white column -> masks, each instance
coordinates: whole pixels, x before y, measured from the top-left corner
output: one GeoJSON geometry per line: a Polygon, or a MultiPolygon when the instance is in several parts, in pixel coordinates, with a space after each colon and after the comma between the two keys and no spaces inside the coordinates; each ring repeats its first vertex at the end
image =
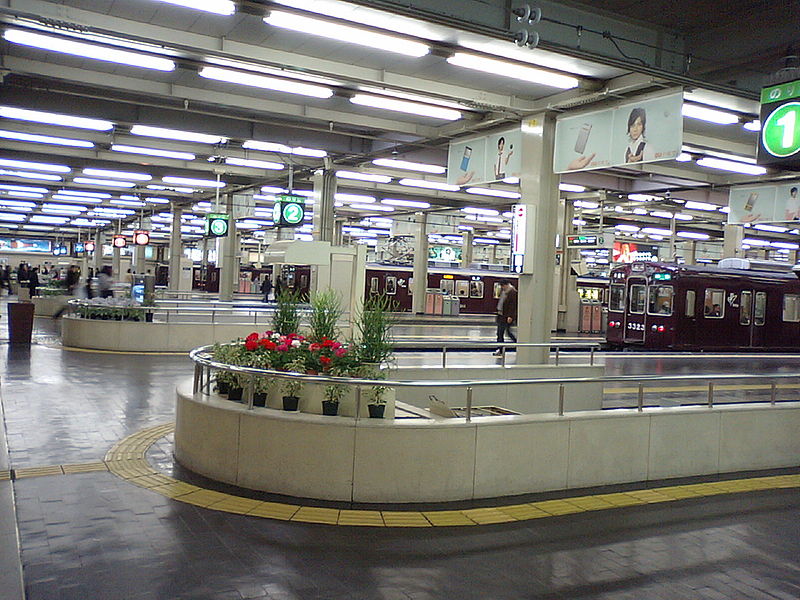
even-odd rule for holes
{"type": "Polygon", "coordinates": [[[461,268],[469,268],[473,261],[473,254],[474,232],[469,230],[464,230],[462,233],[462,249],[461,268]]]}
{"type": "Polygon", "coordinates": [[[103,248],[102,248],[105,236],[101,230],[97,229],[94,235],[95,249],[91,266],[96,274],[101,267],[103,258],[102,253],[103,248]]]}
{"type": "MultiPolygon", "coordinates": [[[[120,272],[121,270],[121,249],[113,245],[112,266],[112,275],[115,281],[120,281],[122,277],[120,272]]],[[[115,231],[116,234],[120,234],[121,230],[121,221],[117,221],[115,231]]]]}
{"type": "Polygon", "coordinates": [[[676,243],[676,234],[677,220],[674,215],[676,214],[672,212],[673,216],[670,222],[670,227],[669,250],[668,262],[676,262],[676,256],[677,252],[676,243]]]}
{"type": "Polygon", "coordinates": [[[134,248],[134,258],[132,266],[132,273],[142,274],[146,274],[146,246],[142,245],[136,245],[134,248]]]}
{"type": "MultiPolygon", "coordinates": [[[[558,177],[552,172],[552,165],[555,119],[553,115],[539,114],[524,120],[522,128],[522,149],[521,163],[524,167],[520,180],[521,203],[527,206],[525,237],[525,253],[523,271],[519,277],[518,302],[518,338],[519,342],[546,343],[550,342],[554,288],[555,245],[558,217],[558,177]]],[[[547,362],[549,355],[549,348],[521,348],[517,353],[517,364],[541,364],[547,362]]]]}
{"type": "Polygon", "coordinates": [[[744,257],[744,252],[742,249],[742,241],[744,237],[744,228],[740,225],[723,225],[723,251],[722,258],[744,257]]]}
{"type": "Polygon", "coordinates": [[[686,258],[685,263],[688,265],[696,265],[697,245],[697,241],[691,240],[690,247],[688,255],[686,258]]]}
{"type": "MultiPolygon", "coordinates": [[[[337,187],[337,183],[334,169],[326,165],[325,169],[316,171],[312,179],[315,202],[313,209],[313,240],[318,241],[327,241],[332,242],[334,238],[334,199],[337,187]]],[[[331,161],[326,158],[326,163],[331,161]]]]}
{"type": "Polygon", "coordinates": [[[226,199],[227,211],[231,218],[228,235],[223,239],[222,248],[223,253],[221,263],[219,297],[220,301],[232,301],[234,289],[238,281],[238,271],[236,259],[238,247],[238,241],[237,232],[233,215],[233,202],[231,194],[226,194],[226,199]]]}
{"type": "Polygon", "coordinates": [[[427,287],[428,259],[427,213],[417,213],[415,217],[418,225],[418,229],[415,238],[415,246],[413,264],[413,278],[412,313],[416,314],[420,314],[424,313],[425,307],[425,296],[427,287]]]}
{"type": "Polygon", "coordinates": [[[567,331],[568,301],[568,295],[575,292],[574,287],[569,284],[574,281],[571,276],[571,258],[574,253],[573,249],[567,248],[567,236],[572,234],[573,226],[574,203],[559,199],[559,220],[558,227],[561,234],[559,238],[561,262],[556,268],[555,279],[558,292],[556,323],[556,331],[567,331]]]}
{"type": "Polygon", "coordinates": [[[177,291],[179,288],[180,272],[181,266],[180,261],[182,254],[181,234],[182,218],[182,208],[176,204],[172,204],[172,227],[170,237],[170,244],[169,249],[170,253],[169,260],[168,285],[169,290],[177,291]]]}

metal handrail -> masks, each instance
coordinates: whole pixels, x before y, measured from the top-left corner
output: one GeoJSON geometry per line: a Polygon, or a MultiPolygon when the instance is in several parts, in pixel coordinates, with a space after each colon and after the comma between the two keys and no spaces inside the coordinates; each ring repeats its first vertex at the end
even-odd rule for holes
{"type": "MultiPolygon", "coordinates": [[[[508,385],[559,385],[559,400],[558,415],[564,416],[564,386],[568,384],[625,382],[638,383],[638,395],[637,410],[642,413],[643,405],[644,382],[669,381],[703,381],[708,383],[708,406],[713,409],[714,382],[721,381],[760,380],[771,379],[770,405],[776,406],[776,387],[774,380],[800,378],[800,373],[785,373],[769,375],[757,374],[707,374],[675,375],[620,375],[596,377],[540,378],[488,380],[380,380],[297,373],[247,367],[216,362],[209,357],[209,352],[214,346],[209,345],[193,349],[188,355],[195,363],[194,393],[210,386],[210,369],[223,370],[255,376],[263,376],[284,379],[297,378],[310,383],[353,385],[360,391],[360,386],[409,387],[417,387],[466,388],[466,420],[471,421],[473,387],[508,385]],[[203,367],[209,370],[203,374],[203,367]]],[[[252,385],[249,386],[248,408],[253,409],[252,385]]]]}
{"type": "Polygon", "coordinates": [[[560,365],[560,349],[581,348],[588,348],[590,353],[590,366],[594,364],[595,352],[603,347],[600,342],[516,342],[512,343],[484,341],[444,342],[426,341],[424,345],[419,342],[412,341],[410,342],[397,342],[393,344],[396,349],[402,349],[417,348],[421,350],[427,350],[441,348],[442,352],[442,359],[441,364],[442,368],[447,367],[447,349],[452,348],[462,349],[467,348],[476,348],[485,349],[500,348],[500,366],[506,366],[507,348],[529,347],[540,348],[555,348],[555,366],[560,365]]]}

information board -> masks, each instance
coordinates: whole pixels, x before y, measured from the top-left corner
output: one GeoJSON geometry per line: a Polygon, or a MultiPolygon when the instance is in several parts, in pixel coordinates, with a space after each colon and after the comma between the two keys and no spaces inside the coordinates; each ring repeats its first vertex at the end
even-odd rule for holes
{"type": "Polygon", "coordinates": [[[760,116],[762,127],[759,137],[757,164],[768,165],[785,169],[800,170],[800,80],[781,84],[763,88],[761,94],[761,107],[760,116]]]}
{"type": "Polygon", "coordinates": [[[273,219],[275,227],[296,227],[303,224],[305,213],[305,203],[306,199],[304,196],[286,195],[277,195],[273,211],[273,219]]]}

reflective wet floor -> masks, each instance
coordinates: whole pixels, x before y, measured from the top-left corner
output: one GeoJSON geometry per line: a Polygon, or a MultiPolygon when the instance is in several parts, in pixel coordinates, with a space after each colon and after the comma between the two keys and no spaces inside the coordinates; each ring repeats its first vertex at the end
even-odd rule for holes
{"type": "MultiPolygon", "coordinates": [[[[718,496],[472,528],[398,529],[349,528],[274,521],[213,511],[178,502],[133,485],[106,471],[67,475],[28,477],[0,483],[13,485],[28,600],[107,599],[374,599],[378,600],[568,598],[573,599],[800,599],[800,491],[787,489],[718,496]]],[[[174,382],[191,376],[191,362],[181,355],[129,355],[67,351],[57,345],[57,322],[37,318],[35,343],[28,348],[0,344],[2,402],[11,469],[99,462],[112,445],[126,435],[174,419],[174,382]]],[[[691,356],[597,355],[607,374],[754,373],[800,372],[797,356],[691,356]]],[[[496,358],[484,353],[453,353],[447,360],[461,365],[496,364],[496,358]]],[[[438,364],[439,354],[412,351],[399,355],[399,364],[438,364]]],[[[648,399],[679,403],[682,391],[649,392],[648,399]]],[[[606,406],[631,398],[631,392],[606,392],[606,406]]],[[[588,356],[569,353],[559,357],[566,362],[585,362],[588,356]]],[[[14,598],[12,589],[3,587],[0,598],[14,598]]],[[[0,339],[4,336],[5,317],[0,322],[0,339]]]]}

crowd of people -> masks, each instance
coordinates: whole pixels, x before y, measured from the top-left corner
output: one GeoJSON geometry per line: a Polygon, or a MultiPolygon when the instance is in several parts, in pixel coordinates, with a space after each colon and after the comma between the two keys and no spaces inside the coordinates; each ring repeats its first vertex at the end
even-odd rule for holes
{"type": "Polygon", "coordinates": [[[44,264],[40,266],[33,266],[23,262],[13,269],[10,265],[0,266],[0,293],[4,288],[8,294],[12,294],[12,284],[17,284],[19,288],[28,289],[31,297],[39,295],[41,287],[54,287],[63,288],[66,294],[80,297],[91,298],[96,295],[105,298],[114,296],[113,287],[114,283],[112,267],[108,265],[102,267],[95,274],[94,269],[89,268],[84,278],[80,269],[76,264],[66,267],[44,264]]]}

